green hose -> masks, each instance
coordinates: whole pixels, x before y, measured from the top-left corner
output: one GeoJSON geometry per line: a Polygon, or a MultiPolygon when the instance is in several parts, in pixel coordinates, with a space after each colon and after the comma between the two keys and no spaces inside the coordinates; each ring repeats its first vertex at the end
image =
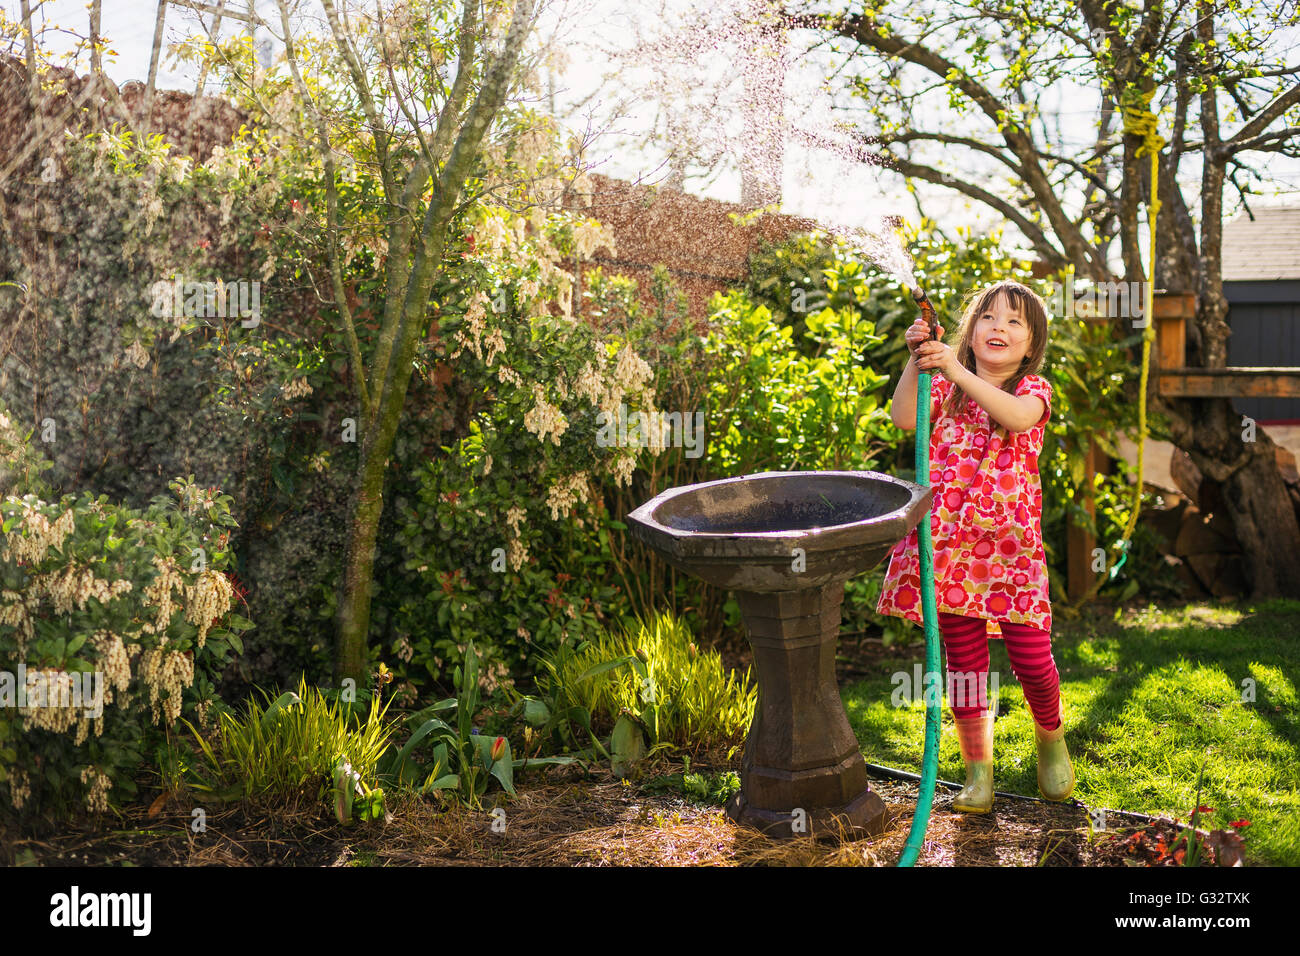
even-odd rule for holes
{"type": "MultiPolygon", "coordinates": [[[[941,725],[940,704],[934,700],[934,695],[926,695],[922,687],[923,699],[927,699],[925,734],[925,746],[919,794],[909,834],[897,866],[908,867],[913,865],[922,846],[927,829],[936,784],[941,725]]],[[[933,551],[930,510],[920,520],[918,535],[922,604],[926,647],[926,676],[939,673],[939,641],[933,571],[933,551]]],[[[930,469],[929,452],[930,440],[931,374],[926,371],[918,373],[916,413],[915,481],[925,487],[929,487],[930,469]]]]}

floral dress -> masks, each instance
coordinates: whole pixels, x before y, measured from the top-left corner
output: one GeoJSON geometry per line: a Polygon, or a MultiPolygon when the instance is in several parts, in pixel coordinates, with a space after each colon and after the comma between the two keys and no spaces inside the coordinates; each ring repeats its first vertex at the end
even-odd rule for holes
{"type": "MultiPolygon", "coordinates": [[[[955,417],[940,417],[940,409],[954,386],[938,373],[933,377],[930,456],[933,503],[930,516],[934,551],[934,574],[937,611],[990,620],[991,637],[1002,637],[995,622],[1002,620],[1052,630],[1048,575],[1041,533],[1041,493],[1038,460],[1051,407],[1052,386],[1041,376],[1025,375],[1014,394],[1041,396],[1046,406],[1042,418],[1029,430],[1012,434],[993,420],[973,398],[955,417]]],[[[922,623],[918,539],[916,527],[894,547],[876,611],[922,623]]]]}

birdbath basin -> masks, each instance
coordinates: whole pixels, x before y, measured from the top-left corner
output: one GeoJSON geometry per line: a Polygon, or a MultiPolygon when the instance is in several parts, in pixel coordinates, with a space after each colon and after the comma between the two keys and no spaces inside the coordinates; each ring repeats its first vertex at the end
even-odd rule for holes
{"type": "Polygon", "coordinates": [[[868,471],[769,472],[669,489],[628,514],[629,532],[674,567],[714,585],[735,591],[753,651],[759,698],[746,740],[741,774],[742,788],[727,804],[729,818],[777,837],[844,835],[855,839],[884,830],[885,803],[868,787],[865,761],[843,708],[834,669],[845,581],[874,567],[930,510],[932,489],[870,470],[868,471]]]}

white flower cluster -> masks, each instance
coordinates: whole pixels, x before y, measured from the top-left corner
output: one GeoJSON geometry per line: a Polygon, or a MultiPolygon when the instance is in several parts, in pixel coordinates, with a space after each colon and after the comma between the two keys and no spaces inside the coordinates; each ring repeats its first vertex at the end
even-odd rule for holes
{"type": "Polygon", "coordinates": [[[574,504],[580,501],[585,502],[589,500],[588,476],[586,472],[579,472],[553,484],[548,493],[547,502],[550,508],[552,519],[557,520],[561,517],[568,517],[574,504]]]}
{"type": "Polygon", "coordinates": [[[413,657],[413,648],[406,636],[402,635],[397,642],[395,652],[397,657],[405,662],[410,662],[413,657]]]}
{"type": "Polygon", "coordinates": [[[526,510],[517,506],[513,506],[507,510],[506,521],[511,531],[507,546],[507,560],[512,570],[519,571],[527,557],[527,551],[519,537],[519,526],[526,517],[526,510]]]}
{"type": "Polygon", "coordinates": [[[494,328],[488,335],[484,341],[487,351],[485,362],[486,365],[490,366],[496,357],[505,351],[506,345],[502,332],[500,328],[494,328]]]}
{"type": "Polygon", "coordinates": [[[567,421],[559,409],[548,402],[540,384],[533,385],[535,405],[524,417],[525,429],[536,435],[543,444],[549,435],[553,445],[560,445],[559,438],[568,427],[567,421]]]}
{"type": "Polygon", "coordinates": [[[233,587],[225,574],[210,569],[201,572],[195,584],[186,588],[186,620],[198,626],[197,647],[203,648],[209,628],[230,609],[233,592],[233,587]]]}
{"type": "Polygon", "coordinates": [[[637,355],[630,345],[625,345],[618,355],[614,372],[614,379],[625,392],[639,392],[646,387],[653,378],[653,372],[649,365],[637,355]]]}
{"type": "Polygon", "coordinates": [[[587,399],[594,405],[600,407],[606,390],[606,386],[601,374],[591,363],[587,361],[579,374],[574,389],[578,397],[587,399]]]}
{"type": "Polygon", "coordinates": [[[610,465],[617,486],[621,487],[630,484],[636,465],[636,454],[619,454],[610,465]]]}
{"type": "Polygon", "coordinates": [[[104,676],[103,700],[105,704],[114,702],[114,691],[119,692],[118,707],[125,707],[129,702],[129,697],[126,693],[132,677],[129,655],[125,645],[119,636],[106,631],[99,631],[93,639],[98,654],[98,665],[104,676]]]}
{"type": "Polygon", "coordinates": [[[82,707],[72,705],[72,675],[65,671],[53,669],[28,669],[26,675],[29,685],[35,689],[35,693],[29,693],[27,706],[18,709],[22,716],[25,730],[42,729],[57,733],[66,732],[75,725],[82,707]]]}
{"type": "Polygon", "coordinates": [[[577,254],[580,259],[588,259],[596,249],[603,247],[607,249],[610,255],[616,255],[615,242],[612,234],[599,222],[589,219],[574,226],[573,233],[577,254]]]}
{"type": "Polygon", "coordinates": [[[482,671],[480,677],[480,685],[484,693],[490,694],[499,687],[514,687],[514,682],[508,675],[508,668],[504,662],[497,662],[482,671]]]}
{"type": "Polygon", "coordinates": [[[450,355],[453,359],[458,357],[466,347],[478,358],[482,360],[482,351],[481,340],[485,331],[486,305],[489,301],[487,295],[480,290],[474,294],[467,307],[464,317],[464,323],[456,332],[457,349],[450,355]]]}
{"type": "Polygon", "coordinates": [[[312,394],[313,389],[307,382],[306,377],[293,380],[281,388],[282,395],[285,399],[290,400],[312,394]]]}
{"type": "Polygon", "coordinates": [[[16,809],[22,809],[27,799],[31,796],[30,779],[26,771],[15,766],[9,770],[9,785],[12,805],[16,809]]]}
{"type": "Polygon", "coordinates": [[[96,768],[88,765],[81,773],[81,783],[90,785],[86,797],[87,805],[91,812],[104,812],[108,810],[107,792],[112,786],[111,779],[96,768]]]}
{"type": "Polygon", "coordinates": [[[79,569],[71,562],[64,571],[34,577],[31,584],[32,590],[39,594],[43,593],[51,599],[55,611],[59,614],[69,614],[75,608],[79,610],[84,609],[86,602],[93,597],[104,605],[132,589],[132,582],[122,579],[112,583],[96,577],[91,569],[79,569]]]}
{"type": "Polygon", "coordinates": [[[199,510],[205,510],[215,503],[215,491],[206,489],[191,483],[182,485],[179,492],[179,498],[186,514],[193,514],[199,510]]]}
{"type": "Polygon", "coordinates": [[[154,606],[158,609],[156,621],[152,624],[146,623],[142,630],[149,633],[165,633],[177,606],[172,600],[172,590],[180,590],[183,594],[184,583],[172,556],[162,559],[155,555],[153,559],[153,563],[158,572],[154,579],[144,590],[144,603],[148,606],[154,606]]]}
{"type": "Polygon", "coordinates": [[[157,648],[145,650],[141,656],[139,672],[141,679],[147,688],[154,722],[158,724],[164,715],[169,723],[174,722],[180,715],[182,704],[181,696],[183,689],[193,684],[193,659],[185,652],[167,650],[165,637],[163,644],[157,648]]]}
{"type": "Polygon", "coordinates": [[[4,559],[34,565],[44,560],[50,546],[61,550],[64,540],[75,529],[75,520],[71,509],[67,510],[53,523],[42,513],[25,503],[21,520],[6,536],[4,559]]]}
{"type": "Polygon", "coordinates": [[[510,246],[512,239],[512,235],[499,217],[488,215],[478,226],[475,232],[476,246],[481,246],[491,251],[492,255],[497,256],[510,246]]]}
{"type": "Polygon", "coordinates": [[[40,602],[29,590],[26,594],[7,590],[0,593],[0,625],[14,626],[18,653],[20,657],[26,653],[26,642],[34,636],[34,630],[31,615],[40,602]]]}

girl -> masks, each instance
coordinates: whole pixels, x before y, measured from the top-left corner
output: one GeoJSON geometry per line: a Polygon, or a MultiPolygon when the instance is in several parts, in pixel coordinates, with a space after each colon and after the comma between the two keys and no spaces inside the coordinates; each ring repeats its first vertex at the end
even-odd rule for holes
{"type": "MultiPolygon", "coordinates": [[[[948,691],[967,774],[966,784],[951,804],[956,811],[987,813],[993,804],[992,755],[994,713],[987,711],[988,628],[1004,640],[1014,674],[1021,683],[1034,721],[1038,755],[1037,774],[1040,792],[1049,800],[1064,801],[1073,790],[1075,778],[1064,739],[1058,674],[1051,650],[1048,577],[1041,535],[1041,492],[1037,462],[1050,412],[1052,388],[1039,374],[1047,339],[1047,315],[1043,299],[1021,283],[1002,280],[970,296],[962,317],[958,348],[930,339],[929,328],[921,317],[906,332],[911,357],[892,398],[891,417],[901,429],[915,428],[917,370],[935,371],[930,454],[935,595],[948,672],[948,691]],[[978,700],[967,700],[959,688],[954,699],[954,672],[968,676],[959,687],[977,690],[978,700]]],[[[922,623],[917,528],[894,548],[876,611],[922,623]]]]}

